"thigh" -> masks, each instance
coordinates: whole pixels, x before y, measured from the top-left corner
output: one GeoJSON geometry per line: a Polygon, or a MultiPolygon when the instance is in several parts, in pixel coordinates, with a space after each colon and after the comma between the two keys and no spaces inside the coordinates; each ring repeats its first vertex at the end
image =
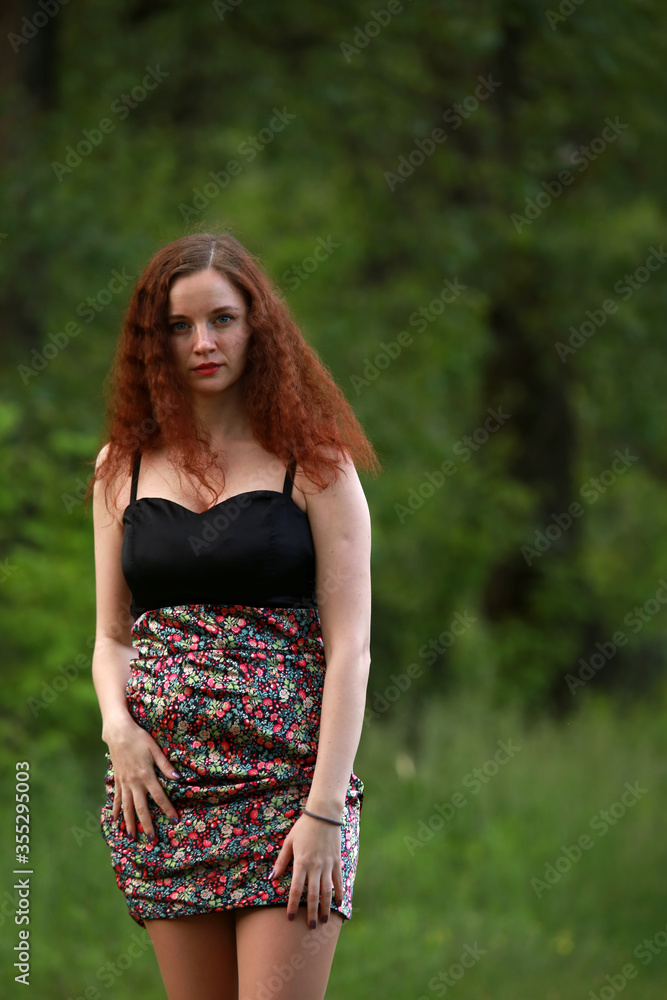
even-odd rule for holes
{"type": "Polygon", "coordinates": [[[237,1000],[238,983],[234,915],[232,911],[218,911],[208,913],[164,919],[145,919],[145,924],[154,948],[168,1000],[237,1000]]]}
{"type": "Polygon", "coordinates": [[[239,988],[239,1000],[322,1000],[325,994],[335,949],[343,920],[341,914],[331,911],[327,923],[318,922],[317,929],[311,930],[306,921],[306,906],[301,905],[295,921],[288,921],[286,907],[249,907],[236,910],[236,928],[239,988]]]}

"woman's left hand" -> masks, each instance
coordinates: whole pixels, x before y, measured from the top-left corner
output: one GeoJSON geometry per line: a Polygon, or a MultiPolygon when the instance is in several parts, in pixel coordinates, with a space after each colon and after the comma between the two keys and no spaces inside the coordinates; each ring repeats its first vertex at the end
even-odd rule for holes
{"type": "Polygon", "coordinates": [[[291,857],[293,857],[293,871],[287,909],[288,918],[292,920],[296,917],[305,883],[307,883],[307,921],[310,928],[316,929],[319,908],[322,923],[328,921],[333,891],[337,905],[343,900],[343,889],[341,851],[341,827],[301,814],[286,836],[273,868],[273,880],[284,873],[291,857]]]}

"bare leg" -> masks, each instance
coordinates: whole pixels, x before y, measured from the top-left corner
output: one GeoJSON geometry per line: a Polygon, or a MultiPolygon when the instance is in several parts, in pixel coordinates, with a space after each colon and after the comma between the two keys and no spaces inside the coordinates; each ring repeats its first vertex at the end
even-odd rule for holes
{"type": "Polygon", "coordinates": [[[234,915],[232,911],[218,911],[203,914],[165,919],[144,919],[158,961],[168,1000],[237,1000],[238,983],[234,915]]]}
{"type": "Polygon", "coordinates": [[[316,929],[310,930],[306,922],[306,907],[301,905],[295,921],[287,920],[286,907],[242,907],[236,910],[236,926],[239,984],[238,1000],[321,1000],[325,995],[334,953],[343,920],[339,914],[331,910],[327,923],[318,922],[316,929]]]}

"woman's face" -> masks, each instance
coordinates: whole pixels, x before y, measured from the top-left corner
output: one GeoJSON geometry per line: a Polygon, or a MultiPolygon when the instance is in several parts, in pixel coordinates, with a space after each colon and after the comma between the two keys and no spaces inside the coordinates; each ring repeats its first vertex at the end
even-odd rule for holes
{"type": "Polygon", "coordinates": [[[187,391],[208,396],[220,392],[237,382],[245,369],[249,343],[251,335],[247,325],[247,308],[244,297],[230,282],[213,268],[180,277],[175,281],[170,291],[167,321],[176,365],[187,391]]]}

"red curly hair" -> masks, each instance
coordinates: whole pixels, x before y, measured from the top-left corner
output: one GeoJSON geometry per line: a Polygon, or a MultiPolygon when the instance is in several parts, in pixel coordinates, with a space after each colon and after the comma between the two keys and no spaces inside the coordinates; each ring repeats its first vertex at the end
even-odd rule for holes
{"type": "Polygon", "coordinates": [[[166,446],[178,461],[179,466],[216,494],[206,479],[206,472],[215,462],[206,433],[199,427],[179,379],[170,347],[167,320],[171,284],[179,277],[214,268],[243,295],[248,306],[247,323],[252,334],[243,378],[245,409],[255,438],[265,449],[287,463],[293,455],[303,472],[321,490],[338,475],[337,457],[346,453],[356,466],[375,473],[379,468],[378,460],[351,407],[314,349],[305,341],[282,296],[251,253],[231,234],[196,233],[180,238],[157,251],[138,280],[128,307],[112,368],[105,383],[106,423],[100,446],[108,440],[106,455],[91,477],[85,497],[86,503],[98,478],[105,481],[107,490],[122,470],[130,471],[135,453],[166,446]]]}

